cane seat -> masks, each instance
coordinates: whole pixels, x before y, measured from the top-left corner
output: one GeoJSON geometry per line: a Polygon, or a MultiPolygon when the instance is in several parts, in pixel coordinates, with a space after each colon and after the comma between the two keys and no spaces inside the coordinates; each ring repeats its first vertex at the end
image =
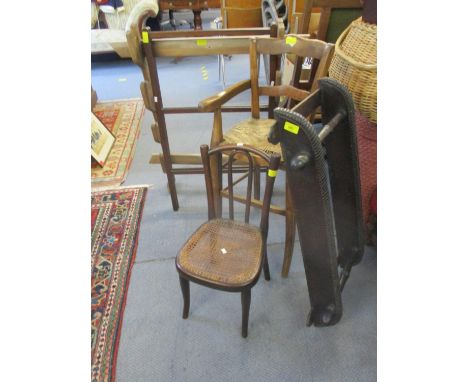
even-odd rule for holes
{"type": "Polygon", "coordinates": [[[228,132],[224,133],[223,140],[219,145],[234,144],[243,143],[257,148],[270,155],[274,153],[281,155],[281,146],[271,144],[267,139],[270,129],[276,122],[274,119],[252,119],[254,118],[240,122],[232,127],[228,132]]]}
{"type": "Polygon", "coordinates": [[[202,280],[221,285],[234,287],[249,284],[259,274],[262,263],[262,238],[259,228],[248,224],[227,219],[213,219],[200,226],[183,247],[178,256],[176,262],[178,268],[188,275],[202,280]]]}

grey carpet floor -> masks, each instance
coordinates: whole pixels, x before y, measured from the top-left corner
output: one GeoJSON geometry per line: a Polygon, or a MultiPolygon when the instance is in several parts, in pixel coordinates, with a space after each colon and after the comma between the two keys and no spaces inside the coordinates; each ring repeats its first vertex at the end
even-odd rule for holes
{"type": "MultiPolygon", "coordinates": [[[[122,328],[116,374],[116,382],[171,381],[357,381],[376,381],[376,251],[367,247],[362,263],[355,267],[343,294],[344,315],[338,325],[327,328],[305,327],[305,321],[309,310],[307,290],[299,243],[296,242],[289,278],[280,277],[284,243],[284,219],[276,214],[271,217],[268,250],[272,279],[267,283],[262,277],[253,289],[248,338],[244,339],[240,336],[241,314],[240,295],[217,291],[196,285],[191,285],[191,308],[188,320],[182,320],[182,298],[173,259],[187,238],[207,217],[203,177],[196,175],[176,177],[180,208],[177,213],[172,210],[166,179],[159,166],[147,164],[151,153],[160,151],[160,146],[153,141],[150,127],[151,115],[146,112],[132,165],[125,185],[150,184],[142,219],[136,260],[132,273],[122,328]]],[[[196,106],[199,100],[223,89],[218,79],[217,57],[184,58],[176,63],[171,59],[161,59],[159,69],[165,106],[196,106]],[[200,70],[203,64],[208,71],[208,80],[204,80],[200,70]]],[[[140,70],[127,60],[92,63],[92,83],[100,100],[140,97],[139,84],[141,77],[140,70]]],[[[210,114],[168,116],[167,122],[172,152],[198,152],[200,144],[209,142],[212,119],[210,114]]],[[[242,55],[226,61],[226,85],[248,77],[248,59],[242,55]]],[[[275,189],[275,201],[284,202],[284,174],[280,174],[275,189]]],[[[229,113],[224,116],[224,127],[245,118],[248,114],[229,113]]],[[[247,91],[235,100],[235,104],[249,104],[250,96],[247,91]]]]}

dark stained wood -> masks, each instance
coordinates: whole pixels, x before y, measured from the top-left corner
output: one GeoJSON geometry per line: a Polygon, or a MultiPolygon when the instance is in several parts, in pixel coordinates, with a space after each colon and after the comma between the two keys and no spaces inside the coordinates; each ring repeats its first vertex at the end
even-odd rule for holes
{"type": "Polygon", "coordinates": [[[373,24],[377,24],[377,0],[364,0],[362,17],[363,21],[369,23],[373,24]]]}
{"type": "MultiPolygon", "coordinates": [[[[269,67],[267,71],[265,66],[265,71],[269,76],[269,84],[280,83],[276,81],[276,74],[281,64],[281,55],[264,55],[264,61],[269,63],[269,67]]],[[[268,118],[273,119],[273,111],[276,106],[277,108],[277,101],[274,97],[269,97],[268,112],[268,118]]],[[[273,24],[271,28],[271,32],[270,37],[274,38],[277,36],[278,28],[277,24],[273,24]]]]}
{"type": "MultiPolygon", "coordinates": [[[[357,151],[354,109],[352,98],[348,91],[336,81],[328,78],[324,78],[319,81],[320,105],[309,102],[313,107],[321,106],[323,129],[319,132],[306,120],[290,110],[279,109],[275,111],[276,124],[270,135],[271,142],[281,143],[290,190],[297,222],[311,309],[307,323],[317,326],[327,326],[336,324],[341,319],[342,311],[341,291],[352,267],[361,261],[364,250],[364,241],[359,179],[359,167],[357,151]],[[290,134],[282,128],[287,121],[298,126],[297,134],[290,134]]],[[[313,112],[304,110],[305,116],[313,112]]]]}
{"type": "Polygon", "coordinates": [[[254,198],[258,200],[260,197],[261,177],[261,170],[259,166],[257,165],[255,165],[254,170],[254,198]]]}
{"type": "MultiPolygon", "coordinates": [[[[271,213],[274,213],[283,216],[285,216],[285,209],[286,208],[271,204],[270,209],[271,213]]],[[[250,204],[254,207],[261,209],[263,205],[262,201],[257,199],[252,199],[250,204]]],[[[234,201],[236,201],[240,203],[245,203],[245,198],[237,195],[233,196],[234,201]]],[[[228,195],[227,191],[222,191],[220,195],[226,198],[228,197],[228,195]]]]}
{"type": "MultiPolygon", "coordinates": [[[[257,268],[249,270],[249,274],[254,274],[253,278],[248,278],[249,282],[243,282],[239,285],[231,283],[224,276],[217,279],[216,275],[208,276],[209,268],[202,272],[202,277],[196,272],[184,267],[183,259],[188,257],[193,260],[193,256],[201,256],[203,265],[205,261],[205,250],[193,251],[194,246],[190,240],[198,240],[196,235],[187,240],[187,245],[183,247],[176,259],[176,268],[179,274],[181,288],[184,302],[183,313],[183,319],[188,317],[190,302],[190,296],[189,281],[212,288],[232,292],[240,292],[242,309],[242,328],[241,333],[244,338],[248,336],[248,325],[251,297],[251,289],[258,281],[261,272],[263,269],[266,281],[270,279],[266,249],[266,242],[268,234],[268,219],[275,178],[276,172],[279,166],[280,156],[276,154],[269,156],[263,152],[254,148],[234,145],[227,145],[209,150],[207,145],[201,145],[200,150],[204,170],[208,204],[208,218],[214,228],[209,231],[210,239],[224,249],[223,244],[227,249],[233,245],[222,240],[232,240],[225,236],[216,237],[218,230],[222,231],[222,225],[228,220],[219,218],[215,212],[216,204],[215,195],[218,191],[213,180],[213,174],[221,172],[223,167],[220,158],[223,154],[228,156],[227,166],[228,174],[228,192],[233,195],[233,180],[232,176],[233,162],[240,155],[248,157],[249,165],[248,169],[250,174],[246,193],[251,194],[252,188],[252,177],[254,170],[253,156],[260,156],[268,165],[269,175],[265,184],[264,198],[262,202],[262,212],[259,230],[248,223],[248,217],[250,205],[248,204],[244,218],[245,222],[240,231],[233,233],[232,237],[237,238],[245,230],[252,230],[246,232],[256,232],[255,237],[256,242],[254,246],[244,248],[244,255],[253,250],[261,252],[251,252],[262,256],[257,268]],[[212,167],[213,162],[218,166],[217,170],[212,167]],[[211,158],[218,158],[212,162],[211,158]]],[[[230,198],[229,218],[233,219],[233,199],[230,198]]],[[[229,273],[229,269],[223,270],[221,274],[225,275],[229,273]]],[[[229,225],[230,230],[235,229],[234,225],[229,225]]],[[[209,243],[206,250],[211,251],[211,247],[209,243]]],[[[209,251],[210,258],[216,255],[209,251]]],[[[241,240],[237,245],[244,245],[241,240]]]]}
{"type": "Polygon", "coordinates": [[[270,275],[268,259],[266,251],[267,251],[266,246],[264,248],[265,253],[264,254],[263,264],[263,268],[265,280],[270,281],[270,275]]]}
{"type": "Polygon", "coordinates": [[[241,179],[245,179],[247,176],[247,188],[245,202],[245,210],[244,219],[245,223],[249,223],[250,215],[250,209],[252,197],[252,184],[254,164],[250,153],[246,152],[244,153],[247,158],[248,164],[248,168],[246,174],[239,179],[235,182],[233,182],[233,166],[234,158],[238,156],[239,152],[235,150],[230,153],[227,165],[228,175],[228,186],[229,212],[229,216],[232,220],[234,215],[233,198],[234,194],[234,184],[238,184],[241,179]]]}
{"type": "Polygon", "coordinates": [[[184,320],[188,317],[190,305],[190,290],[189,281],[181,276],[180,275],[179,279],[184,302],[183,310],[183,314],[182,316],[184,320]]]}
{"type": "Polygon", "coordinates": [[[250,307],[251,299],[251,289],[245,289],[247,290],[241,292],[242,315],[242,337],[246,338],[248,334],[248,324],[250,307]]]}
{"type": "Polygon", "coordinates": [[[201,10],[193,10],[194,18],[194,26],[195,30],[200,30],[204,29],[202,27],[201,10]]]}
{"type": "Polygon", "coordinates": [[[286,224],[285,222],[286,230],[285,248],[282,269],[282,277],[286,277],[288,276],[293,254],[295,237],[296,227],[295,217],[293,205],[293,200],[291,196],[290,187],[289,182],[286,182],[286,205],[285,212],[286,224]]]}
{"type": "Polygon", "coordinates": [[[189,9],[193,11],[194,17],[194,28],[197,30],[201,30],[202,26],[201,11],[205,9],[212,8],[220,8],[220,1],[214,0],[200,0],[182,1],[172,0],[174,1],[164,0],[159,0],[159,6],[161,10],[168,10],[172,11],[175,10],[180,10],[189,9]]]}

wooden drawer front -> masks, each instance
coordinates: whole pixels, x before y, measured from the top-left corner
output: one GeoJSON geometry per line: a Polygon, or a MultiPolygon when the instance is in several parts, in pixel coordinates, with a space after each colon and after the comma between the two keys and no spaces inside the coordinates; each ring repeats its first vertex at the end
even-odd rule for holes
{"type": "Polygon", "coordinates": [[[213,8],[220,8],[220,0],[160,0],[159,5],[161,9],[192,9],[213,8]]]}
{"type": "Polygon", "coordinates": [[[201,7],[206,8],[220,8],[221,6],[221,1],[219,0],[200,0],[199,2],[201,7]]]}
{"type": "Polygon", "coordinates": [[[162,0],[164,1],[159,0],[159,5],[161,9],[187,9],[198,8],[199,6],[199,1],[197,0],[185,0],[181,1],[175,0],[162,0]]]}

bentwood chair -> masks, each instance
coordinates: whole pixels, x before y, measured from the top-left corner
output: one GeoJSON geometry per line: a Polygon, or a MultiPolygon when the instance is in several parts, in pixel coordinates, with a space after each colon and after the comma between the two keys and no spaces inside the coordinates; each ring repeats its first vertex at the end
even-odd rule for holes
{"type": "MultiPolygon", "coordinates": [[[[282,38],[253,38],[250,43],[250,80],[244,80],[227,88],[222,92],[199,102],[199,110],[206,112],[214,112],[214,119],[210,147],[215,147],[242,143],[256,148],[270,155],[274,153],[281,155],[281,146],[269,143],[267,138],[270,128],[277,122],[272,118],[261,118],[259,105],[260,96],[267,96],[274,100],[276,105],[286,98],[292,107],[295,101],[301,101],[310,95],[318,86],[317,80],[328,74],[328,70],[334,50],[334,45],[318,40],[309,39],[294,35],[289,35],[282,38]],[[280,78],[280,71],[275,69],[276,75],[272,76],[277,82],[260,85],[259,80],[259,55],[268,55],[273,64],[278,57],[286,54],[306,58],[311,58],[318,63],[316,71],[308,81],[312,85],[306,90],[300,89],[288,84],[279,84],[280,78]],[[221,107],[236,95],[249,89],[251,90],[251,103],[252,111],[251,118],[238,123],[227,131],[223,133],[221,107]]],[[[286,199],[285,208],[271,206],[271,212],[284,215],[286,219],[285,248],[282,273],[284,278],[288,275],[292,257],[295,234],[295,222],[289,190],[286,183],[286,199]]],[[[226,197],[226,191],[222,186],[222,178],[213,173],[215,205],[216,211],[220,211],[222,207],[221,197],[226,197]]],[[[257,169],[254,179],[254,188],[259,189],[257,184],[260,180],[257,169]]],[[[256,200],[258,195],[256,191],[254,206],[259,206],[256,200]]]]}
{"type": "MultiPolygon", "coordinates": [[[[266,281],[270,278],[266,247],[269,213],[274,183],[280,159],[279,155],[275,154],[270,156],[259,150],[245,146],[228,145],[208,150],[208,145],[201,145],[201,155],[203,164],[208,203],[208,221],[200,226],[184,245],[176,258],[176,268],[179,274],[184,304],[182,317],[187,319],[190,305],[190,292],[189,285],[190,281],[212,288],[225,291],[241,293],[242,315],[242,336],[247,338],[251,293],[251,289],[258,281],[262,268],[266,281]],[[227,166],[228,188],[230,192],[229,203],[229,219],[215,216],[214,195],[210,158],[217,156],[221,157],[224,153],[227,157],[227,166]],[[259,227],[249,224],[254,164],[258,159],[268,163],[268,174],[264,192],[262,212],[259,227]],[[244,222],[234,221],[234,207],[233,190],[238,181],[233,181],[233,162],[240,157],[245,158],[248,176],[244,222]]],[[[217,171],[222,172],[221,159],[217,171]]]]}

